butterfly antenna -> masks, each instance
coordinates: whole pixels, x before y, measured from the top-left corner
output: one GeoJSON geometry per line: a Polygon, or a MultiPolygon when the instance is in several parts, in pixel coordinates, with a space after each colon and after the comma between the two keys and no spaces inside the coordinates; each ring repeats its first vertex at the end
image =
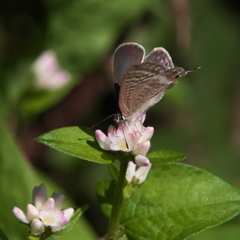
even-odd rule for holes
{"type": "Polygon", "coordinates": [[[116,114],[113,114],[109,116],[100,121],[89,128],[87,129],[92,129],[96,126],[100,124],[111,117],[112,117],[116,114]]]}
{"type": "Polygon", "coordinates": [[[200,69],[202,67],[197,67],[193,69],[185,72],[185,75],[196,70],[200,69]]]}
{"type": "MultiPolygon", "coordinates": [[[[129,148],[129,144],[128,146],[126,135],[125,137],[125,133],[126,132],[122,131],[124,136],[127,148],[128,150],[129,148]]],[[[127,125],[127,122],[126,123],[127,125]]]]}
{"type": "Polygon", "coordinates": [[[131,121],[134,126],[137,130],[142,137],[142,135],[140,131],[135,123],[136,122],[131,121]]]}

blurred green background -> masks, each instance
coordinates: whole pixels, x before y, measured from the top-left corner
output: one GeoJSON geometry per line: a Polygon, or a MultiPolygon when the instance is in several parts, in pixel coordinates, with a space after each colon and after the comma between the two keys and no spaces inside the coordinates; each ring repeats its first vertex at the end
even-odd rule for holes
{"type": "MultiPolygon", "coordinates": [[[[238,71],[240,67],[239,54],[240,50],[239,3],[232,0],[213,1],[201,0],[192,1],[182,0],[88,0],[48,0],[6,0],[0,2],[0,116],[1,120],[0,137],[0,216],[0,228],[9,235],[10,239],[25,239],[22,234],[17,234],[12,231],[18,224],[10,212],[15,205],[24,208],[30,202],[31,188],[44,182],[48,185],[56,185],[52,189],[60,188],[77,207],[87,203],[91,206],[85,214],[91,230],[86,230],[100,236],[106,233],[107,221],[101,212],[95,197],[95,185],[100,179],[109,178],[106,167],[79,160],[50,149],[34,141],[37,136],[53,129],[66,126],[81,125],[90,127],[116,111],[112,81],[112,54],[118,45],[125,42],[137,42],[145,47],[147,54],[155,47],[165,47],[171,55],[175,65],[190,70],[198,66],[203,68],[180,79],[177,85],[166,94],[161,102],[148,111],[145,125],[155,127],[151,150],[168,149],[179,151],[187,156],[185,162],[207,170],[235,186],[240,187],[240,84],[238,71]],[[36,58],[46,50],[54,51],[62,69],[71,73],[71,81],[63,87],[53,90],[36,87],[36,79],[30,70],[36,58]]],[[[228,223],[195,236],[191,240],[240,239],[240,218],[238,217],[228,223]]],[[[106,131],[109,121],[105,121],[96,127],[106,131]]],[[[80,239],[76,236],[70,239],[80,239]]]]}

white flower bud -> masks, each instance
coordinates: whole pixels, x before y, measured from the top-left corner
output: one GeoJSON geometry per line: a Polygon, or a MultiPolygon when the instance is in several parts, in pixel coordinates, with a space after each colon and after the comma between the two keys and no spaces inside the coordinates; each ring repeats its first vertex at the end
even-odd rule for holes
{"type": "Polygon", "coordinates": [[[33,219],[33,221],[31,223],[31,234],[36,236],[39,235],[45,231],[44,225],[43,225],[42,221],[41,221],[38,219],[33,219]]]}
{"type": "Polygon", "coordinates": [[[128,182],[129,183],[130,183],[135,175],[136,168],[136,164],[131,161],[130,162],[129,160],[127,169],[126,174],[126,178],[128,182]]]}
{"type": "Polygon", "coordinates": [[[29,219],[28,221],[26,214],[20,209],[18,207],[14,207],[13,209],[13,213],[18,219],[24,223],[29,223],[29,219]]]}

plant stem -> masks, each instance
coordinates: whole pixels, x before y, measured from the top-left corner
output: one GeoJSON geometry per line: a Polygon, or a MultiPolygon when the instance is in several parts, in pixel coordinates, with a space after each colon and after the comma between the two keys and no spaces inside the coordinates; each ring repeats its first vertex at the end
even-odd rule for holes
{"type": "Polygon", "coordinates": [[[118,239],[120,224],[120,220],[122,213],[124,203],[123,194],[123,190],[126,172],[128,164],[128,160],[130,159],[124,159],[124,161],[121,161],[120,164],[120,169],[118,179],[116,186],[115,193],[113,199],[112,209],[111,216],[110,218],[108,231],[105,239],[108,240],[116,240],[118,239]]]}

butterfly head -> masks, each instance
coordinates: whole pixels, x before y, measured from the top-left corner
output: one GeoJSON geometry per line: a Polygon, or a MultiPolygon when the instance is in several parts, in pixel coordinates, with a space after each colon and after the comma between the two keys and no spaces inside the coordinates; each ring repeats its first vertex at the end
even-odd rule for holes
{"type": "Polygon", "coordinates": [[[177,68],[174,68],[170,70],[171,72],[171,76],[172,80],[174,80],[178,78],[182,77],[186,75],[186,73],[184,69],[180,67],[175,67],[177,68]]]}
{"type": "Polygon", "coordinates": [[[169,73],[169,75],[168,73],[170,79],[173,81],[181,77],[185,76],[189,73],[194,71],[200,69],[200,67],[198,67],[188,71],[186,71],[182,68],[180,67],[176,67],[172,69],[170,69],[166,72],[169,73]]]}
{"type": "Polygon", "coordinates": [[[120,123],[126,121],[127,119],[120,113],[116,113],[118,114],[114,114],[114,118],[113,119],[116,123],[120,123]]]}

